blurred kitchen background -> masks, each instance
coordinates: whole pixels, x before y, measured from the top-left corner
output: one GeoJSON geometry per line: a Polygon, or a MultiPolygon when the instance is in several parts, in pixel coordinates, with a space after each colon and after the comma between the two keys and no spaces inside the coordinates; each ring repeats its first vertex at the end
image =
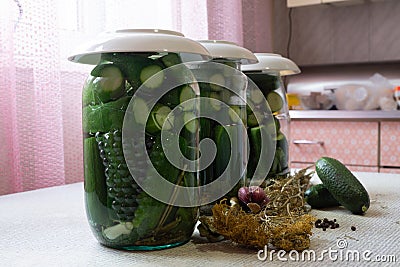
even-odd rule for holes
{"type": "Polygon", "coordinates": [[[197,0],[190,1],[173,0],[0,0],[0,194],[4,194],[75,182],[83,181],[81,117],[81,90],[83,82],[92,67],[68,62],[67,58],[79,44],[89,40],[101,32],[124,28],[155,28],[176,30],[193,39],[220,39],[232,41],[255,52],[274,52],[290,58],[300,66],[302,73],[285,79],[292,119],[291,134],[291,167],[309,166],[319,155],[334,155],[355,170],[381,172],[400,172],[400,113],[393,97],[394,89],[400,85],[400,1],[396,0],[197,0]]]}

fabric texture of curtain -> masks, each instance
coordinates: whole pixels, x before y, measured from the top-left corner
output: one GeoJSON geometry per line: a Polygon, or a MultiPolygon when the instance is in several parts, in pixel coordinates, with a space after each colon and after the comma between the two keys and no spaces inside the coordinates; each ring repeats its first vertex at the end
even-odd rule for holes
{"type": "Polygon", "coordinates": [[[268,0],[228,0],[224,1],[212,0],[185,1],[181,0],[49,0],[0,0],[0,175],[0,195],[74,182],[83,181],[81,114],[81,87],[92,66],[68,62],[66,58],[81,43],[89,40],[102,31],[124,28],[160,28],[180,31],[190,38],[197,39],[222,39],[235,42],[256,52],[272,50],[271,42],[271,15],[272,3],[268,0]]]}

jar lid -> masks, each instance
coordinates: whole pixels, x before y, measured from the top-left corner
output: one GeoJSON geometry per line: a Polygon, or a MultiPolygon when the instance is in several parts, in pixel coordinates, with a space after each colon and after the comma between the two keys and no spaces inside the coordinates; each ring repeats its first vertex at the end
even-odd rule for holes
{"type": "Polygon", "coordinates": [[[241,64],[253,64],[258,62],[256,56],[249,50],[240,46],[235,43],[227,41],[219,40],[200,40],[199,42],[208,50],[213,58],[214,59],[220,58],[221,59],[226,59],[235,61],[239,60],[241,64]]]}
{"type": "Polygon", "coordinates": [[[297,74],[301,72],[299,68],[293,61],[278,54],[268,53],[255,53],[255,55],[258,59],[260,63],[245,66],[241,67],[243,72],[257,71],[268,72],[272,72],[279,73],[280,76],[283,76],[297,74]]]}
{"type": "Polygon", "coordinates": [[[125,29],[112,32],[108,32],[101,34],[93,41],[83,46],[74,54],[67,59],[74,62],[89,64],[98,64],[102,53],[127,52],[168,52],[179,53],[198,54],[204,59],[210,59],[211,57],[209,53],[202,45],[195,41],[185,37],[182,33],[168,30],[152,29],[125,29]]]}

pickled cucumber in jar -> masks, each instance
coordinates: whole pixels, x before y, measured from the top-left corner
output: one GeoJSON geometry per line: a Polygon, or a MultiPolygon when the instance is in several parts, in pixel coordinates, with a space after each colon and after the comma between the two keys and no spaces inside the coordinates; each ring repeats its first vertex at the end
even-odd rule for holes
{"type": "Polygon", "coordinates": [[[194,187],[198,185],[196,170],[182,168],[168,160],[167,155],[179,151],[182,158],[197,159],[199,123],[191,118],[197,109],[188,104],[182,105],[183,101],[198,97],[197,89],[190,70],[184,67],[174,68],[184,62],[206,60],[210,58],[208,51],[197,42],[184,37],[181,33],[166,30],[152,29],[129,29],[104,33],[68,59],[74,62],[93,65],[82,92],[82,116],[85,202],[88,221],[94,235],[101,244],[114,248],[128,250],[154,250],[177,246],[190,241],[198,216],[198,207],[194,205],[180,205],[176,201],[176,187],[194,187]],[[157,178],[172,185],[173,190],[167,190],[156,183],[157,178]],[[148,194],[149,188],[168,195],[168,199],[161,201],[157,193],[148,194]],[[175,130],[177,123],[184,123],[183,130],[176,134],[175,130]],[[136,131],[142,133],[133,139],[130,133],[136,131]],[[176,144],[169,140],[178,140],[176,144]]]}
{"type": "MultiPolygon", "coordinates": [[[[137,249],[141,247],[160,246],[165,243],[176,243],[189,239],[197,218],[197,213],[195,208],[172,207],[155,199],[142,190],[133,177],[128,168],[122,146],[122,129],[124,116],[129,103],[136,90],[150,77],[174,63],[180,63],[178,54],[169,54],[152,59],[153,54],[124,53],[102,54],[105,62],[98,65],[92,70],[83,90],[83,116],[85,179],[86,204],[90,223],[101,243],[112,247],[137,249]]],[[[190,179],[190,174],[184,174],[166,159],[165,150],[161,143],[161,129],[167,131],[173,127],[174,117],[169,115],[172,109],[179,105],[181,100],[196,96],[189,84],[173,89],[163,96],[151,110],[147,103],[146,97],[136,99],[133,112],[135,119],[140,123],[146,123],[146,132],[144,140],[134,140],[138,142],[144,142],[146,146],[146,151],[135,150],[134,153],[147,153],[155,169],[165,178],[172,183],[185,186],[190,179]],[[151,115],[147,121],[143,121],[147,113],[151,115]]],[[[196,144],[196,126],[187,123],[185,135],[180,137],[183,150],[189,144],[196,144]]],[[[155,90],[162,85],[164,80],[160,73],[161,78],[145,85],[155,90]]],[[[137,172],[146,178],[150,175],[144,166],[142,171],[137,172]]],[[[192,180],[190,186],[196,183],[192,180]]]]}

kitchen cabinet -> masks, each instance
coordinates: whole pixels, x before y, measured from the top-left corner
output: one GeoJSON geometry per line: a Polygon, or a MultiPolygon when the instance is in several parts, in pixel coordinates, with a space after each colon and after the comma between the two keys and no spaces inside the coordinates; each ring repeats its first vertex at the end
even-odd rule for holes
{"type": "MultiPolygon", "coordinates": [[[[392,169],[385,169],[382,171],[380,171],[380,168],[376,167],[358,166],[350,165],[346,165],[349,170],[353,172],[375,172],[394,173],[400,173],[400,169],[399,172],[395,172],[396,169],[390,168],[392,169]]],[[[310,163],[304,163],[292,162],[290,166],[292,168],[297,169],[301,169],[306,168],[312,166],[313,169],[315,167],[310,163]]]]}
{"type": "Polygon", "coordinates": [[[310,5],[317,4],[321,4],[321,0],[287,0],[287,6],[291,8],[292,7],[296,7],[310,5]]]}
{"type": "Polygon", "coordinates": [[[400,173],[400,120],[389,121],[371,120],[352,121],[348,118],[341,120],[336,120],[319,118],[318,120],[298,119],[292,120],[291,124],[290,139],[290,160],[292,168],[303,168],[312,165],[319,157],[326,156],[336,158],[346,165],[351,171],[372,172],[400,173]]]}
{"type": "Polygon", "coordinates": [[[366,1],[364,0],[287,0],[287,6],[290,7],[297,7],[310,5],[321,4],[341,4],[339,5],[348,4],[363,3],[366,1]]]}
{"type": "Polygon", "coordinates": [[[334,5],[343,6],[357,4],[361,4],[367,2],[364,0],[322,0],[322,4],[330,4],[334,5]]]}
{"type": "Polygon", "coordinates": [[[386,122],[381,122],[380,137],[380,165],[387,168],[396,167],[400,167],[400,122],[390,121],[386,122]]]}
{"type": "Polygon", "coordinates": [[[348,166],[373,168],[378,171],[378,155],[379,127],[378,122],[354,122],[332,121],[293,121],[291,124],[291,133],[290,156],[291,162],[298,163],[313,163],[322,156],[327,156],[335,158],[348,166]]]}
{"type": "Polygon", "coordinates": [[[301,66],[309,66],[335,64],[379,62],[395,62],[400,60],[400,31],[398,15],[400,11],[400,1],[391,0],[381,1],[367,1],[363,4],[356,5],[351,2],[338,2],[327,5],[317,4],[306,6],[308,0],[298,1],[294,0],[290,3],[292,7],[303,6],[302,8],[293,8],[291,13],[292,19],[292,28],[288,24],[288,10],[286,1],[274,0],[275,27],[278,34],[274,34],[274,52],[287,56],[288,35],[292,37],[289,50],[291,59],[301,66]]]}
{"type": "Polygon", "coordinates": [[[379,172],[382,173],[389,173],[396,174],[400,174],[400,168],[379,168],[379,172]]]}

